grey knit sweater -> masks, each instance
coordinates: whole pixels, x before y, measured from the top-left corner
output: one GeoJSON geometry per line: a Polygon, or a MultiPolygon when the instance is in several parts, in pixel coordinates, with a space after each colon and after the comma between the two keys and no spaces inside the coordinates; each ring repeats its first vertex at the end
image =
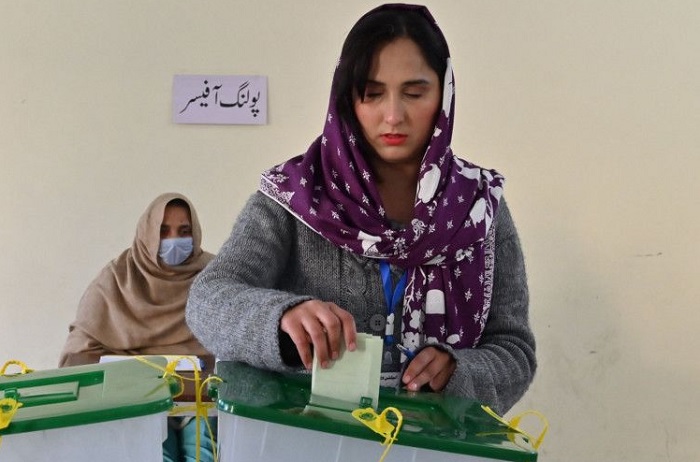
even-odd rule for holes
{"type": "MultiPolygon", "coordinates": [[[[296,349],[287,335],[279,331],[280,318],[286,309],[312,298],[333,302],[355,315],[357,331],[383,335],[383,327],[376,321],[386,316],[383,290],[378,262],[343,250],[318,235],[269,198],[258,192],[252,196],[239,216],[230,237],[224,244],[216,257],[199,275],[191,287],[186,312],[187,322],[202,345],[219,359],[241,361],[260,368],[289,372],[295,370],[296,349]]],[[[457,367],[445,390],[449,394],[474,398],[503,414],[526,392],[536,370],[535,343],[528,319],[528,293],[524,262],[516,230],[506,204],[503,200],[495,218],[496,234],[494,288],[489,318],[477,348],[456,350],[448,349],[456,359],[457,367]]],[[[398,353],[390,364],[384,364],[383,370],[397,370],[398,353]]],[[[392,275],[397,279],[401,270],[392,267],[392,275]]]]}

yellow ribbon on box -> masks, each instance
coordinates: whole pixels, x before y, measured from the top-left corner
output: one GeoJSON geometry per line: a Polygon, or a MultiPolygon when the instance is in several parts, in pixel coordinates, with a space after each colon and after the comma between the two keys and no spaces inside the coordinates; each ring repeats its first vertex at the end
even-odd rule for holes
{"type": "Polygon", "coordinates": [[[199,368],[192,357],[188,356],[184,356],[172,358],[164,368],[152,362],[141,356],[135,356],[136,359],[163,372],[163,379],[167,380],[171,377],[175,378],[178,382],[180,386],[180,391],[174,397],[180,396],[184,391],[184,380],[195,381],[195,404],[192,406],[179,406],[171,410],[171,415],[176,415],[181,413],[194,411],[196,422],[196,462],[200,461],[201,440],[200,425],[202,420],[205,423],[209,437],[212,442],[212,447],[214,462],[218,462],[218,453],[212,429],[210,424],[207,418],[208,414],[208,409],[214,407],[214,403],[208,402],[209,403],[202,402],[202,396],[206,385],[210,382],[216,381],[221,382],[222,380],[216,376],[210,376],[202,382],[199,373],[199,368]],[[179,362],[184,359],[193,363],[194,378],[184,377],[176,373],[176,368],[179,362]]]}
{"type": "MultiPolygon", "coordinates": [[[[23,405],[22,403],[13,398],[3,397],[0,401],[0,429],[7,428],[18,409],[23,405]]],[[[8,374],[7,370],[10,366],[15,365],[20,367],[20,371],[19,374],[25,374],[33,372],[33,370],[27,367],[24,362],[16,360],[8,360],[0,370],[0,376],[5,376],[16,375],[14,374],[8,374]]],[[[2,442],[2,438],[0,435],[0,443],[2,442]]]]}
{"type": "Polygon", "coordinates": [[[3,376],[15,375],[6,373],[8,368],[13,365],[19,366],[21,370],[20,370],[19,374],[25,374],[33,372],[33,369],[28,368],[24,362],[17,360],[8,360],[3,366],[0,370],[0,375],[3,376]]]}
{"type": "Polygon", "coordinates": [[[385,438],[381,444],[386,447],[378,462],[383,462],[391,446],[396,440],[402,424],[403,418],[402,413],[397,409],[393,407],[388,407],[383,410],[381,414],[377,414],[372,407],[353,410],[351,414],[356,419],[375,432],[381,435],[385,438]],[[387,412],[391,412],[397,417],[397,425],[395,426],[387,420],[387,412]]]}
{"type": "Polygon", "coordinates": [[[531,446],[536,450],[540,447],[548,430],[549,426],[548,421],[544,415],[538,411],[532,410],[528,410],[515,416],[508,421],[494,412],[489,406],[482,405],[481,407],[485,412],[512,431],[508,436],[511,441],[515,443],[514,438],[514,433],[520,434],[526,437],[531,446]],[[534,437],[529,433],[518,427],[522,420],[526,415],[533,415],[539,418],[543,427],[540,433],[537,437],[534,437]]]}
{"type": "Polygon", "coordinates": [[[13,417],[16,412],[23,404],[19,402],[12,398],[2,398],[0,401],[0,430],[8,427],[13,417]]]}

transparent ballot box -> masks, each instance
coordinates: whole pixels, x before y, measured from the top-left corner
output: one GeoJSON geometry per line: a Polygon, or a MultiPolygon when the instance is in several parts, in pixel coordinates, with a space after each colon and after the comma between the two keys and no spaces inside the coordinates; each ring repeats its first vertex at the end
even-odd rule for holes
{"type": "MultiPolygon", "coordinates": [[[[216,397],[219,419],[218,434],[220,462],[310,461],[334,462],[378,461],[386,449],[384,437],[353,417],[352,410],[331,399],[311,395],[311,377],[307,375],[288,375],[256,369],[242,363],[219,361],[215,372],[222,380],[212,392],[216,397]]],[[[389,409],[399,409],[402,419],[395,441],[388,449],[384,462],[438,461],[442,462],[537,461],[537,453],[523,436],[503,425],[486,413],[476,401],[432,393],[416,393],[381,387],[375,416],[389,409]]],[[[358,403],[357,408],[363,410],[365,403],[358,403]]]]}
{"type": "MultiPolygon", "coordinates": [[[[0,377],[0,396],[6,411],[14,401],[16,410],[0,429],[0,461],[5,462],[27,462],[83,461],[120,462],[129,461],[162,462],[162,444],[167,433],[167,415],[173,404],[171,391],[173,384],[163,379],[161,370],[134,359],[119,362],[62,368],[0,377]]],[[[160,357],[151,357],[148,361],[164,368],[167,359],[160,357]]]]}

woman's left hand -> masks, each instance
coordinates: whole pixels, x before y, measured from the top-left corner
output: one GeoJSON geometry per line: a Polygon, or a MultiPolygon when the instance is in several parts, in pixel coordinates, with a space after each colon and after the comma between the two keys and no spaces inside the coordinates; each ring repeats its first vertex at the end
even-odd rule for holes
{"type": "Polygon", "coordinates": [[[445,351],[435,347],[426,347],[419,352],[414,359],[410,362],[403,375],[402,380],[409,390],[413,391],[417,391],[427,384],[435,392],[441,391],[447,384],[453,373],[456,368],[456,362],[452,355],[445,351]]]}

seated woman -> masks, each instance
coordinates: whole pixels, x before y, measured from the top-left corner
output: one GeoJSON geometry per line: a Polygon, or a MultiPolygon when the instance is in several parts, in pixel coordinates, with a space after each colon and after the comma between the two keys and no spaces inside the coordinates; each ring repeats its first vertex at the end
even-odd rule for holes
{"type": "MultiPolygon", "coordinates": [[[[131,355],[154,354],[212,356],[193,335],[185,321],[185,306],[188,292],[193,279],[214,256],[201,249],[201,229],[194,207],[185,196],[175,193],[167,193],[159,196],[150,204],[139,220],[133,244],[105,267],[88,287],[79,303],[76,318],[69,327],[69,334],[59,360],[60,367],[99,362],[102,355],[131,355]]],[[[169,436],[164,445],[164,461],[194,460],[196,431],[195,419],[169,418],[169,436]]],[[[212,460],[211,448],[205,425],[201,424],[201,460],[212,460]]]]}

